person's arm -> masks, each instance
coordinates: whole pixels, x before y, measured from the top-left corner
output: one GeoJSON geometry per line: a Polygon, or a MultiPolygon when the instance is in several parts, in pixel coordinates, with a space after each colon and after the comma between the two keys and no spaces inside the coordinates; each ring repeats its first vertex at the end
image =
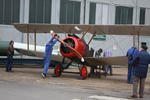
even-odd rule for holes
{"type": "Polygon", "coordinates": [[[54,37],[55,38],[59,38],[58,34],[51,30],[50,32],[53,38],[54,37]]]}
{"type": "Polygon", "coordinates": [[[10,46],[8,46],[7,53],[7,55],[11,55],[10,48],[10,46]]]}
{"type": "Polygon", "coordinates": [[[149,65],[150,63],[150,53],[149,55],[149,65]]]}
{"type": "Polygon", "coordinates": [[[58,41],[64,45],[65,46],[69,45],[66,43],[58,37],[58,41]]]}
{"type": "Polygon", "coordinates": [[[66,43],[62,40],[60,38],[55,32],[51,30],[50,32],[54,39],[55,37],[60,43],[64,44],[65,47],[67,44],[68,43],[66,43]]]}
{"type": "Polygon", "coordinates": [[[128,56],[128,51],[127,51],[126,55],[128,58],[129,54],[128,56]]]}
{"type": "Polygon", "coordinates": [[[138,64],[139,60],[139,52],[136,52],[133,57],[132,62],[131,60],[131,64],[136,65],[138,64]]]}

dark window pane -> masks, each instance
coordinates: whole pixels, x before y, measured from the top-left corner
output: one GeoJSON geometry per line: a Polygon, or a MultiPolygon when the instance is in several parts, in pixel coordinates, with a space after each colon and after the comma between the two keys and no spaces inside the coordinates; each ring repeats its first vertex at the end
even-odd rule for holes
{"type": "Polygon", "coordinates": [[[115,23],[116,24],[132,24],[133,16],[133,8],[132,7],[128,7],[118,6],[116,8],[115,23]]]}
{"type": "Polygon", "coordinates": [[[29,23],[50,23],[51,19],[51,0],[30,0],[30,12],[29,19],[29,23]]]}
{"type": "Polygon", "coordinates": [[[132,24],[133,16],[133,8],[127,8],[129,9],[128,12],[128,20],[126,21],[129,21],[125,24],[132,24]]]}
{"type": "Polygon", "coordinates": [[[36,0],[30,0],[30,5],[29,18],[29,23],[35,23],[36,10],[36,0]]]}
{"type": "Polygon", "coordinates": [[[76,1],[62,0],[61,0],[60,5],[61,3],[60,8],[60,24],[79,24],[80,22],[80,11],[81,3],[76,1]]]}
{"type": "Polygon", "coordinates": [[[4,24],[11,24],[11,8],[12,10],[11,6],[12,8],[11,1],[13,0],[3,0],[5,1],[4,14],[4,24]]]}
{"type": "Polygon", "coordinates": [[[140,24],[145,24],[145,8],[140,8],[140,24]]]}
{"type": "Polygon", "coordinates": [[[115,19],[115,23],[118,24],[120,23],[121,14],[121,10],[120,7],[116,7],[116,12],[115,19]]]}
{"type": "Polygon", "coordinates": [[[96,3],[90,3],[90,9],[89,20],[89,24],[95,24],[95,20],[96,8],[96,3]]]}
{"type": "Polygon", "coordinates": [[[68,22],[66,20],[67,18],[67,1],[69,0],[61,0],[60,3],[60,24],[64,24],[68,22]]]}
{"type": "Polygon", "coordinates": [[[73,23],[75,24],[79,24],[80,22],[80,11],[81,3],[79,2],[74,2],[74,19],[73,17],[74,21],[73,23]]]}
{"type": "Polygon", "coordinates": [[[45,0],[45,11],[44,9],[45,13],[44,18],[44,23],[51,23],[51,0],[45,0]]]}
{"type": "Polygon", "coordinates": [[[3,6],[4,8],[3,4],[3,0],[0,0],[0,24],[3,24],[3,6]]]}
{"type": "Polygon", "coordinates": [[[18,23],[20,18],[19,16],[20,12],[19,14],[20,10],[20,0],[13,0],[13,10],[12,19],[12,23],[18,23]]]}
{"type": "Polygon", "coordinates": [[[74,14],[73,10],[74,12],[74,3],[72,2],[68,2],[67,10],[66,14],[67,12],[66,16],[67,14],[67,23],[65,24],[72,24],[74,19],[73,20],[74,14]]]}
{"type": "Polygon", "coordinates": [[[127,11],[129,11],[124,7],[123,6],[121,13],[121,24],[126,24],[127,22],[127,15],[128,17],[127,13],[128,15],[127,11]]]}
{"type": "Polygon", "coordinates": [[[37,14],[36,19],[36,23],[43,23],[43,14],[44,16],[43,12],[44,4],[44,0],[37,0],[37,4],[36,8],[37,6],[36,11],[36,16],[37,14]]]}

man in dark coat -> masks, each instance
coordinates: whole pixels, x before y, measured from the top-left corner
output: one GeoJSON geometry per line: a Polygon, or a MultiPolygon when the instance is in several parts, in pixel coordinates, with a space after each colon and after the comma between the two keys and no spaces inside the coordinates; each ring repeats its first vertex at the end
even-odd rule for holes
{"type": "Polygon", "coordinates": [[[10,41],[9,44],[7,51],[7,59],[6,68],[6,72],[12,72],[12,67],[13,61],[14,49],[13,44],[14,46],[14,41],[10,41]]]}
{"type": "Polygon", "coordinates": [[[138,88],[138,84],[139,86],[139,97],[141,98],[143,98],[144,92],[145,78],[146,80],[148,69],[148,64],[150,64],[150,55],[147,51],[148,47],[146,45],[142,45],[141,47],[141,51],[138,53],[133,57],[133,60],[134,72],[135,70],[134,74],[133,87],[133,93],[132,97],[135,98],[137,98],[138,96],[137,90],[138,88]]]}

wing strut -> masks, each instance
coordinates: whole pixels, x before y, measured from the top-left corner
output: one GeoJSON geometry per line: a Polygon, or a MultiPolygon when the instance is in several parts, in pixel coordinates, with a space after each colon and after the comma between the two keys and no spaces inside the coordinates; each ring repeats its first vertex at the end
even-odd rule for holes
{"type": "Polygon", "coordinates": [[[83,39],[86,34],[91,28],[90,26],[86,32],[85,31],[81,38],[81,41],[83,39]]]}
{"type": "Polygon", "coordinates": [[[94,32],[89,42],[88,41],[88,46],[90,44],[92,40],[96,33],[97,32],[94,32]]]}

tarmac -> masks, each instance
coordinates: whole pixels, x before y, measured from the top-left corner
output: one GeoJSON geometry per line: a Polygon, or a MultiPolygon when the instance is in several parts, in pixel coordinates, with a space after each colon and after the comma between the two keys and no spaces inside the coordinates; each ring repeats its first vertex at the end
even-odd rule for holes
{"type": "MultiPolygon", "coordinates": [[[[80,76],[77,74],[67,74],[63,73],[61,77],[52,77],[53,71],[54,70],[50,68],[48,76],[45,80],[41,76],[42,69],[40,68],[13,68],[13,72],[5,72],[5,68],[0,68],[0,96],[2,100],[39,100],[43,99],[56,100],[127,100],[131,99],[130,97],[132,94],[132,84],[128,84],[126,81],[127,73],[127,68],[113,68],[113,75],[111,76],[103,76],[100,78],[94,77],[96,78],[89,78],[85,80],[80,80],[80,76]]],[[[139,99],[139,98],[136,100],[149,100],[150,96],[150,73],[149,71],[148,76],[146,81],[145,90],[145,94],[143,99],[139,99]]],[[[74,71],[74,72],[78,71],[78,69],[74,67],[71,68],[67,70],[70,71],[74,71]]]]}

